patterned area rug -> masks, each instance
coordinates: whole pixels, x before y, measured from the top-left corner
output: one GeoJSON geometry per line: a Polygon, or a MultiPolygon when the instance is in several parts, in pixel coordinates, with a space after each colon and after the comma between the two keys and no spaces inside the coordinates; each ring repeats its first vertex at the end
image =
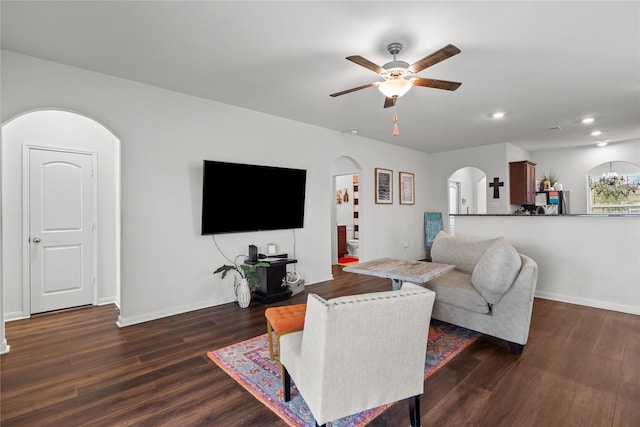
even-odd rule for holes
{"type": "MultiPolygon", "coordinates": [[[[284,403],[279,366],[278,361],[270,361],[267,334],[263,335],[207,353],[208,357],[265,405],[274,412],[290,426],[296,427],[305,426],[315,426],[315,421],[302,397],[298,394],[292,381],[291,401],[284,403]]],[[[430,326],[425,367],[425,379],[431,375],[479,337],[479,333],[433,319],[430,326]]],[[[327,424],[332,427],[363,427],[391,405],[387,405],[359,413],[327,424]]],[[[274,345],[278,341],[274,337],[274,345]]]]}

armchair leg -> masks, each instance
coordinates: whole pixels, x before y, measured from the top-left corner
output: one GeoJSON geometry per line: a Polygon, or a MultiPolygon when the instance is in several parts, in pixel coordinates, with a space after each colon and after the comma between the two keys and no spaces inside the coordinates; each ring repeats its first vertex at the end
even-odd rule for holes
{"type": "Polygon", "coordinates": [[[283,365],[281,365],[283,376],[282,381],[283,379],[283,383],[284,401],[288,403],[291,399],[291,392],[290,387],[291,383],[291,379],[290,375],[287,370],[283,365]]]}
{"type": "Polygon", "coordinates": [[[523,352],[524,346],[524,345],[512,342],[508,342],[509,348],[511,353],[515,355],[519,355],[523,352]]]}
{"type": "Polygon", "coordinates": [[[420,397],[421,396],[417,395],[410,398],[409,399],[410,423],[411,427],[421,427],[420,414],[420,397]]]}

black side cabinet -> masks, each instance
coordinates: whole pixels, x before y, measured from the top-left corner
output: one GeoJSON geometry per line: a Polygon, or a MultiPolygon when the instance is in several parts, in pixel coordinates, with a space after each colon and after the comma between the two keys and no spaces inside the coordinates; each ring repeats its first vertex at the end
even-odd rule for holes
{"type": "MultiPolygon", "coordinates": [[[[297,263],[297,260],[284,258],[276,261],[268,261],[269,267],[257,267],[256,270],[260,278],[260,286],[253,291],[253,296],[256,301],[266,304],[285,300],[291,297],[291,292],[285,283],[283,287],[283,280],[286,276],[286,265],[289,264],[297,263]]],[[[260,262],[265,262],[265,260],[257,260],[260,262]]],[[[249,265],[251,262],[247,262],[249,265]]]]}

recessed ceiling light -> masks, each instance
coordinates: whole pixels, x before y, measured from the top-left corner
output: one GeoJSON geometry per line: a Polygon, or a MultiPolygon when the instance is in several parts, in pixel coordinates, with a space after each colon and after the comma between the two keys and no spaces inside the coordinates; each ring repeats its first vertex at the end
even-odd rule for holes
{"type": "Polygon", "coordinates": [[[498,112],[500,111],[493,113],[492,116],[494,119],[498,119],[503,118],[505,114],[504,112],[498,112]]]}
{"type": "Polygon", "coordinates": [[[590,117],[586,117],[588,118],[584,118],[582,121],[583,124],[590,124],[594,122],[594,118],[590,117]]]}
{"type": "Polygon", "coordinates": [[[596,131],[591,132],[591,136],[598,136],[602,134],[602,132],[598,130],[594,130],[596,131]]]}
{"type": "Polygon", "coordinates": [[[595,144],[599,147],[603,147],[607,145],[609,143],[606,141],[600,141],[595,144]]]}

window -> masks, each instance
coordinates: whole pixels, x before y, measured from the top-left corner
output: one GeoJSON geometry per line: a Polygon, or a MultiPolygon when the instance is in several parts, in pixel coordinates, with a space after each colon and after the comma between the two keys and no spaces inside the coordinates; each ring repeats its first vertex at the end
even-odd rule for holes
{"type": "Polygon", "coordinates": [[[619,161],[612,161],[600,165],[589,171],[587,175],[589,200],[588,201],[588,213],[640,214],[640,167],[632,163],[619,161]]]}

